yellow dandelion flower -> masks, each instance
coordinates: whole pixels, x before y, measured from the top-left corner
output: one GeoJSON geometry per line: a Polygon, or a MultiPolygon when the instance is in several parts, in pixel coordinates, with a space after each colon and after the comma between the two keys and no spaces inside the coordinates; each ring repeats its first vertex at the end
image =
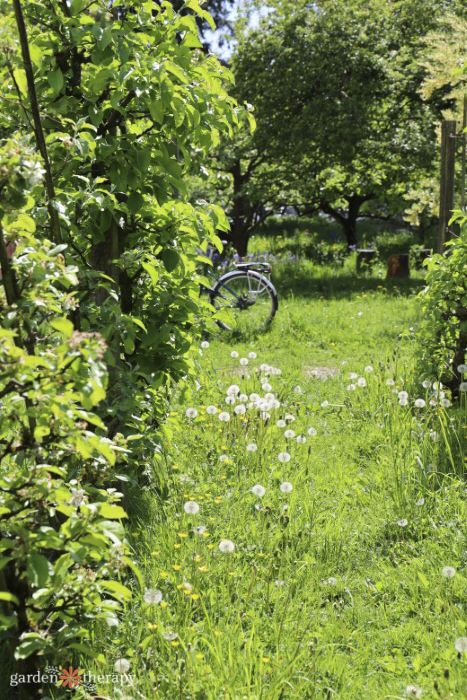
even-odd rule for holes
{"type": "Polygon", "coordinates": [[[178,412],[176,411],[172,411],[168,414],[171,416],[177,416],[178,414],[178,412]]]}
{"type": "Polygon", "coordinates": [[[192,601],[193,600],[198,600],[200,597],[200,595],[195,593],[193,594],[191,594],[192,601]]]}
{"type": "Polygon", "coordinates": [[[218,498],[214,499],[214,502],[217,504],[221,503],[222,498],[221,500],[221,498],[218,498]]]}
{"type": "Polygon", "coordinates": [[[201,557],[199,556],[195,556],[194,561],[198,562],[201,561],[201,557]]]}
{"type": "Polygon", "coordinates": [[[234,577],[235,575],[236,577],[236,572],[229,572],[229,575],[234,577]]]}
{"type": "Polygon", "coordinates": [[[169,576],[169,573],[165,571],[161,571],[160,570],[159,575],[161,578],[165,578],[169,576]]]}
{"type": "Polygon", "coordinates": [[[179,646],[179,642],[177,641],[171,641],[170,644],[174,647],[175,647],[179,646]]]}
{"type": "Polygon", "coordinates": [[[207,497],[211,497],[212,495],[212,493],[210,492],[206,492],[205,496],[207,497]]]}
{"type": "Polygon", "coordinates": [[[187,588],[184,588],[184,594],[188,596],[191,595],[191,589],[187,588]]]}
{"type": "Polygon", "coordinates": [[[195,656],[196,659],[198,660],[202,660],[204,658],[204,654],[200,653],[197,653],[195,656]]]}
{"type": "Polygon", "coordinates": [[[210,543],[212,544],[208,544],[207,547],[208,549],[212,549],[214,548],[214,544],[210,543]]]}
{"type": "Polygon", "coordinates": [[[266,556],[265,553],[261,552],[257,553],[257,556],[260,557],[264,557],[266,556]]]}
{"type": "Polygon", "coordinates": [[[157,550],[155,550],[151,552],[151,556],[154,557],[160,556],[159,555],[159,551],[157,550]]]}
{"type": "Polygon", "coordinates": [[[198,570],[201,572],[207,572],[209,569],[209,567],[205,565],[198,567],[198,570]]]}
{"type": "Polygon", "coordinates": [[[157,629],[158,625],[155,623],[148,622],[147,626],[149,630],[153,630],[157,629]]]}
{"type": "Polygon", "coordinates": [[[188,499],[190,498],[189,494],[184,493],[183,496],[183,497],[188,499]]]}
{"type": "Polygon", "coordinates": [[[222,634],[219,630],[215,630],[214,633],[215,636],[218,637],[222,636],[222,634]]]}
{"type": "Polygon", "coordinates": [[[138,537],[139,536],[139,532],[133,532],[130,534],[134,537],[138,537]]]}
{"type": "Polygon", "coordinates": [[[265,656],[263,657],[262,658],[263,663],[268,663],[270,662],[270,658],[265,656]]]}
{"type": "Polygon", "coordinates": [[[168,603],[165,601],[163,601],[159,604],[161,608],[166,608],[168,607],[168,603]]]}
{"type": "Polygon", "coordinates": [[[178,535],[182,539],[187,537],[188,536],[187,533],[183,532],[179,532],[178,535]]]}
{"type": "Polygon", "coordinates": [[[172,465],[172,469],[174,470],[178,470],[179,468],[179,466],[177,465],[172,465]]]}
{"type": "Polygon", "coordinates": [[[179,543],[175,544],[174,543],[174,548],[176,549],[180,549],[182,545],[179,543]]]}
{"type": "Polygon", "coordinates": [[[172,568],[176,571],[177,571],[181,570],[181,566],[179,565],[172,565],[172,568]]]}
{"type": "Polygon", "coordinates": [[[215,522],[216,518],[212,516],[209,516],[208,520],[213,521],[211,522],[215,522]]]}
{"type": "Polygon", "coordinates": [[[224,480],[227,478],[225,475],[221,475],[221,477],[220,478],[224,480]]]}

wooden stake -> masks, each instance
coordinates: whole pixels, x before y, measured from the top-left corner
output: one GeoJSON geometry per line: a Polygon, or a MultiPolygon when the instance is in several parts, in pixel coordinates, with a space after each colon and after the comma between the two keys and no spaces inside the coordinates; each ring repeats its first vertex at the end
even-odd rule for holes
{"type": "Polygon", "coordinates": [[[448,224],[452,214],[454,191],[454,172],[456,140],[456,122],[448,120],[442,122],[441,161],[440,186],[440,203],[438,249],[438,253],[443,253],[445,248],[445,243],[451,236],[448,224]]]}

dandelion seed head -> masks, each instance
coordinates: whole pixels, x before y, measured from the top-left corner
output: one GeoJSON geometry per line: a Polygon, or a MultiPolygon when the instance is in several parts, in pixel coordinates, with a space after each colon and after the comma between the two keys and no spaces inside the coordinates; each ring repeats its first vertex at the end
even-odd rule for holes
{"type": "Polygon", "coordinates": [[[408,520],[406,519],[399,519],[397,522],[398,525],[403,528],[404,526],[405,528],[408,524],[408,520]]]}
{"type": "Polygon", "coordinates": [[[117,673],[124,674],[130,669],[130,663],[127,659],[123,658],[119,658],[121,659],[116,660],[114,664],[114,668],[117,673]]]}
{"type": "Polygon", "coordinates": [[[251,393],[249,397],[250,401],[254,403],[260,400],[260,396],[256,393],[251,393]]]}
{"type": "Polygon", "coordinates": [[[420,398],[418,399],[416,399],[414,403],[414,406],[418,408],[424,408],[426,404],[425,400],[424,400],[420,398]]]}
{"type": "Polygon", "coordinates": [[[399,391],[398,394],[399,400],[404,399],[402,400],[407,400],[408,398],[408,393],[405,391],[399,391]]]}
{"type": "Polygon", "coordinates": [[[357,373],[354,372],[350,372],[349,375],[348,374],[350,380],[354,380],[358,378],[358,377],[357,373]]]}
{"type": "Polygon", "coordinates": [[[291,414],[286,414],[284,417],[285,421],[287,422],[291,422],[295,421],[295,417],[291,414]]]}
{"type": "Polygon", "coordinates": [[[290,493],[293,489],[293,487],[291,483],[286,481],[287,482],[283,482],[280,486],[280,489],[282,493],[290,493]]]}
{"type": "Polygon", "coordinates": [[[276,424],[278,428],[283,428],[287,425],[286,424],[285,420],[281,419],[279,419],[276,424]]]}
{"type": "Polygon", "coordinates": [[[187,501],[184,505],[184,509],[187,514],[193,515],[199,512],[199,504],[194,501],[187,501]]]}
{"type": "Polygon", "coordinates": [[[248,359],[246,358],[240,358],[239,362],[241,366],[247,366],[248,364],[248,359]]]}
{"type": "Polygon", "coordinates": [[[251,490],[253,494],[259,497],[263,497],[265,493],[265,489],[262,485],[258,484],[257,484],[253,486],[251,490]]]}
{"type": "Polygon", "coordinates": [[[235,350],[230,353],[230,356],[235,359],[239,357],[239,353],[235,350]]]}
{"type": "Polygon", "coordinates": [[[226,539],[227,540],[221,540],[219,544],[219,550],[224,553],[231,553],[234,551],[235,547],[234,543],[230,540],[226,539]]]}
{"type": "Polygon", "coordinates": [[[209,342],[207,341],[202,341],[201,343],[201,347],[202,349],[206,349],[209,348],[209,342]]]}
{"type": "Polygon", "coordinates": [[[227,397],[226,395],[225,403],[228,405],[234,405],[236,402],[236,397],[232,395],[228,395],[227,397]]]}
{"type": "Polygon", "coordinates": [[[309,427],[307,433],[308,431],[308,435],[312,436],[316,436],[317,434],[317,430],[315,428],[311,427],[309,427]]]}
{"type": "Polygon", "coordinates": [[[189,408],[187,409],[186,410],[186,417],[190,418],[194,418],[196,417],[198,413],[197,409],[193,408],[189,408]]]}
{"type": "Polygon", "coordinates": [[[366,382],[365,378],[361,377],[360,377],[357,382],[357,385],[360,387],[364,387],[366,386],[366,382]]]}
{"type": "Polygon", "coordinates": [[[394,379],[389,378],[389,379],[386,380],[386,385],[390,386],[394,386],[395,382],[394,379]]]}
{"type": "Polygon", "coordinates": [[[238,397],[238,400],[243,403],[244,403],[248,402],[249,398],[248,395],[244,394],[240,394],[238,397]]]}
{"type": "Polygon", "coordinates": [[[421,698],[422,694],[422,688],[419,687],[414,685],[408,685],[406,688],[406,692],[407,696],[417,698],[417,699],[421,698]]]}
{"type": "Polygon", "coordinates": [[[408,404],[408,400],[405,398],[400,398],[398,403],[399,403],[400,406],[407,406],[408,404]]]}
{"type": "Polygon", "coordinates": [[[239,385],[233,385],[229,386],[226,392],[227,395],[230,396],[235,396],[240,393],[240,388],[237,386],[239,385]]]}
{"type": "Polygon", "coordinates": [[[416,506],[423,506],[425,502],[425,500],[422,496],[422,498],[418,499],[415,503],[416,506]]]}
{"type": "Polygon", "coordinates": [[[442,398],[440,402],[443,407],[448,408],[451,404],[450,400],[446,399],[447,398],[442,398]]]}
{"type": "Polygon", "coordinates": [[[461,382],[459,386],[459,390],[462,392],[466,392],[467,390],[467,382],[461,382]]]}
{"type": "Polygon", "coordinates": [[[248,452],[256,452],[257,450],[257,445],[253,443],[249,443],[246,448],[248,452]]]}
{"type": "Polygon", "coordinates": [[[346,387],[346,389],[349,391],[354,391],[356,389],[356,385],[355,384],[351,384],[346,387]]]}
{"type": "Polygon", "coordinates": [[[364,367],[364,371],[367,373],[373,372],[373,367],[369,365],[364,367]]]}
{"type": "Polygon", "coordinates": [[[244,415],[246,412],[246,408],[244,404],[238,404],[234,409],[235,414],[238,415],[244,415]]]}
{"type": "Polygon", "coordinates": [[[426,389],[429,389],[431,386],[431,381],[429,380],[424,380],[422,383],[422,387],[426,389]]]}
{"type": "Polygon", "coordinates": [[[290,461],[291,457],[289,453],[285,451],[278,454],[278,460],[283,463],[286,463],[290,461]]]}
{"type": "Polygon", "coordinates": [[[227,412],[221,412],[218,417],[221,422],[226,422],[230,421],[230,414],[227,412]]]}
{"type": "Polygon", "coordinates": [[[255,352],[253,351],[252,351],[248,353],[248,358],[252,359],[256,359],[257,356],[255,352]]]}
{"type": "Polygon", "coordinates": [[[299,444],[305,444],[306,442],[306,437],[301,435],[298,435],[296,438],[296,442],[299,444]]]}
{"type": "Polygon", "coordinates": [[[229,458],[228,455],[223,454],[219,456],[219,460],[220,462],[224,462],[228,461],[229,458]]]}
{"type": "Polygon", "coordinates": [[[455,568],[451,566],[444,566],[442,570],[442,575],[446,578],[452,578],[455,576],[456,572],[455,568]]]}
{"type": "Polygon", "coordinates": [[[324,408],[328,406],[329,404],[330,403],[326,400],[325,400],[321,403],[321,407],[324,408]]]}
{"type": "Polygon", "coordinates": [[[143,599],[146,603],[151,604],[157,604],[161,602],[163,597],[162,592],[156,589],[147,589],[143,595],[143,599]]]}
{"type": "Polygon", "coordinates": [[[291,438],[293,438],[295,436],[295,432],[293,430],[289,429],[284,432],[284,437],[288,439],[291,438]]]}
{"type": "Polygon", "coordinates": [[[206,409],[207,414],[211,415],[215,415],[217,412],[217,410],[216,406],[212,405],[208,405],[206,409]]]}
{"type": "Polygon", "coordinates": [[[272,386],[270,383],[266,382],[265,381],[262,385],[262,390],[266,392],[270,392],[272,390],[272,386]]]}
{"type": "Polygon", "coordinates": [[[456,650],[460,653],[466,653],[467,651],[467,637],[463,636],[464,637],[460,637],[456,640],[454,645],[456,650]]]}

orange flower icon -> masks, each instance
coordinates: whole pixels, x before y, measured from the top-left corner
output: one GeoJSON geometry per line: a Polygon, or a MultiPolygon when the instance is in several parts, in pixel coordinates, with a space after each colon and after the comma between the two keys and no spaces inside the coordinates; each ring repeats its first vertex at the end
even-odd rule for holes
{"type": "Polygon", "coordinates": [[[82,679],[82,677],[79,673],[78,669],[75,670],[70,666],[68,671],[64,669],[61,670],[61,674],[58,678],[63,681],[63,687],[69,687],[70,689],[76,686],[79,686],[82,679]]]}

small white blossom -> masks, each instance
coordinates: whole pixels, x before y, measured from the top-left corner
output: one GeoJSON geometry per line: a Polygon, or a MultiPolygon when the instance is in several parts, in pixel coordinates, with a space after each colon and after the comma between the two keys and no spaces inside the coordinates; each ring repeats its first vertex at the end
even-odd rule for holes
{"type": "Polygon", "coordinates": [[[361,377],[360,377],[357,382],[357,385],[360,387],[364,387],[366,386],[366,382],[365,378],[361,377]]]}
{"type": "Polygon", "coordinates": [[[234,543],[232,541],[228,540],[221,540],[219,544],[219,550],[224,553],[231,553],[234,551],[235,547],[234,543]]]}
{"type": "Polygon", "coordinates": [[[326,400],[321,403],[321,407],[324,408],[328,406],[329,404],[330,403],[326,400]]]}
{"type": "Polygon", "coordinates": [[[191,515],[195,514],[199,512],[199,504],[194,501],[187,501],[184,505],[184,509],[187,514],[191,514],[191,515]]]}
{"type": "Polygon", "coordinates": [[[289,482],[283,482],[280,486],[280,488],[281,492],[285,493],[289,493],[292,491],[293,487],[291,483],[289,482]]]}
{"type": "Polygon", "coordinates": [[[205,349],[209,348],[209,343],[208,341],[204,341],[202,342],[201,343],[201,348],[205,349]]]}
{"type": "Polygon", "coordinates": [[[361,312],[358,312],[357,316],[361,317],[363,314],[363,312],[359,311],[361,312]]]}

